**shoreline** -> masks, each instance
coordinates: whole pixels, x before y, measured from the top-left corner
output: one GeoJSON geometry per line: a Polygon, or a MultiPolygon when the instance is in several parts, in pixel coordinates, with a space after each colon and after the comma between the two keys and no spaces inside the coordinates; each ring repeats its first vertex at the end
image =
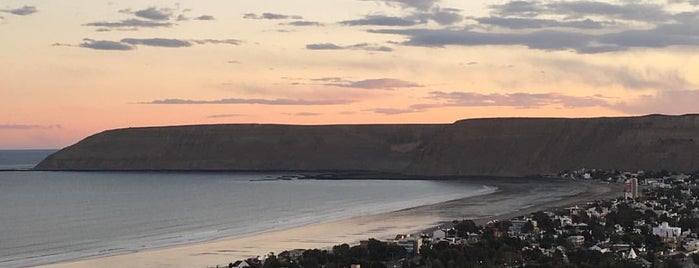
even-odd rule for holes
{"type": "Polygon", "coordinates": [[[426,231],[458,219],[472,218],[480,226],[493,219],[507,219],[555,207],[583,204],[588,201],[615,197],[617,192],[614,188],[618,185],[587,181],[537,180],[537,185],[531,186],[532,180],[496,180],[480,179],[467,182],[499,187],[495,193],[470,197],[435,204],[421,206],[390,212],[312,224],[287,229],[233,237],[227,237],[209,241],[169,247],[152,249],[116,255],[75,260],[43,265],[47,268],[110,266],[144,267],[203,267],[219,265],[253,256],[261,256],[268,253],[294,249],[328,248],[342,243],[355,244],[362,240],[370,238],[385,239],[400,234],[412,234],[426,231]],[[540,195],[541,191],[547,194],[559,190],[554,197],[540,195]],[[512,210],[513,205],[518,209],[512,210]]]}

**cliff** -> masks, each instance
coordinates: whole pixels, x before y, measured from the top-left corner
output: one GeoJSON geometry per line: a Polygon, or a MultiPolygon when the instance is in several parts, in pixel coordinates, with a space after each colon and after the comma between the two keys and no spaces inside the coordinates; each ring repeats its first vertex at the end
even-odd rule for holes
{"type": "Polygon", "coordinates": [[[368,171],[430,176],[520,176],[555,173],[567,169],[590,168],[633,170],[668,170],[689,172],[699,170],[699,115],[670,116],[653,115],[641,117],[574,119],[550,118],[516,118],[470,119],[442,125],[339,125],[317,126],[267,125],[212,125],[121,129],[106,131],[87,138],[50,156],[36,166],[36,170],[192,170],[299,171],[368,171]]]}

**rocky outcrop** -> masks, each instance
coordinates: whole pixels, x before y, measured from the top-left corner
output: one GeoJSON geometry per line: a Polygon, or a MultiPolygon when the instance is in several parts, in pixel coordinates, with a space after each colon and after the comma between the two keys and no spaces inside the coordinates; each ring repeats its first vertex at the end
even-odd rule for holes
{"type": "Polygon", "coordinates": [[[446,125],[339,125],[317,126],[269,125],[212,125],[121,129],[108,131],[91,136],[48,157],[37,166],[37,170],[228,170],[261,171],[367,171],[429,176],[520,176],[557,173],[562,170],[584,168],[691,171],[699,170],[699,115],[672,116],[653,115],[641,117],[575,119],[549,118],[516,118],[470,119],[446,125]]]}

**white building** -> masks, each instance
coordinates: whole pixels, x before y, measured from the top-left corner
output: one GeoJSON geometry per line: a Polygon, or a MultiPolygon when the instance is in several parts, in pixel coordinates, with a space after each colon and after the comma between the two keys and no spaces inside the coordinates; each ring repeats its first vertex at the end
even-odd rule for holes
{"type": "Polygon", "coordinates": [[[657,227],[653,227],[652,231],[654,235],[658,235],[662,238],[668,238],[673,237],[678,238],[681,236],[682,232],[680,227],[670,227],[668,223],[667,222],[663,222],[657,227]]]}
{"type": "Polygon", "coordinates": [[[239,260],[234,263],[233,263],[228,267],[235,268],[243,268],[250,267],[250,264],[248,263],[244,260],[239,260]]]}
{"type": "Polygon", "coordinates": [[[433,232],[432,237],[433,240],[445,239],[447,236],[447,230],[442,229],[438,229],[433,232]]]}

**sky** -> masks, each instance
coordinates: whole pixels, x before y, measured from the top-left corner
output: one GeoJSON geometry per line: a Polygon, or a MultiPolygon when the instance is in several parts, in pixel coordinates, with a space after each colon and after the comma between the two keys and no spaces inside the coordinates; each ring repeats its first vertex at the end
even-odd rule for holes
{"type": "Polygon", "coordinates": [[[182,1],[108,1],[94,0],[38,1],[2,0],[0,10],[0,149],[63,148],[88,136],[108,129],[148,126],[232,123],[330,124],[450,123],[460,119],[488,117],[592,117],[698,113],[699,102],[699,0],[617,1],[548,0],[532,1],[396,0],[311,0],[277,1],[270,0],[182,1]]]}

